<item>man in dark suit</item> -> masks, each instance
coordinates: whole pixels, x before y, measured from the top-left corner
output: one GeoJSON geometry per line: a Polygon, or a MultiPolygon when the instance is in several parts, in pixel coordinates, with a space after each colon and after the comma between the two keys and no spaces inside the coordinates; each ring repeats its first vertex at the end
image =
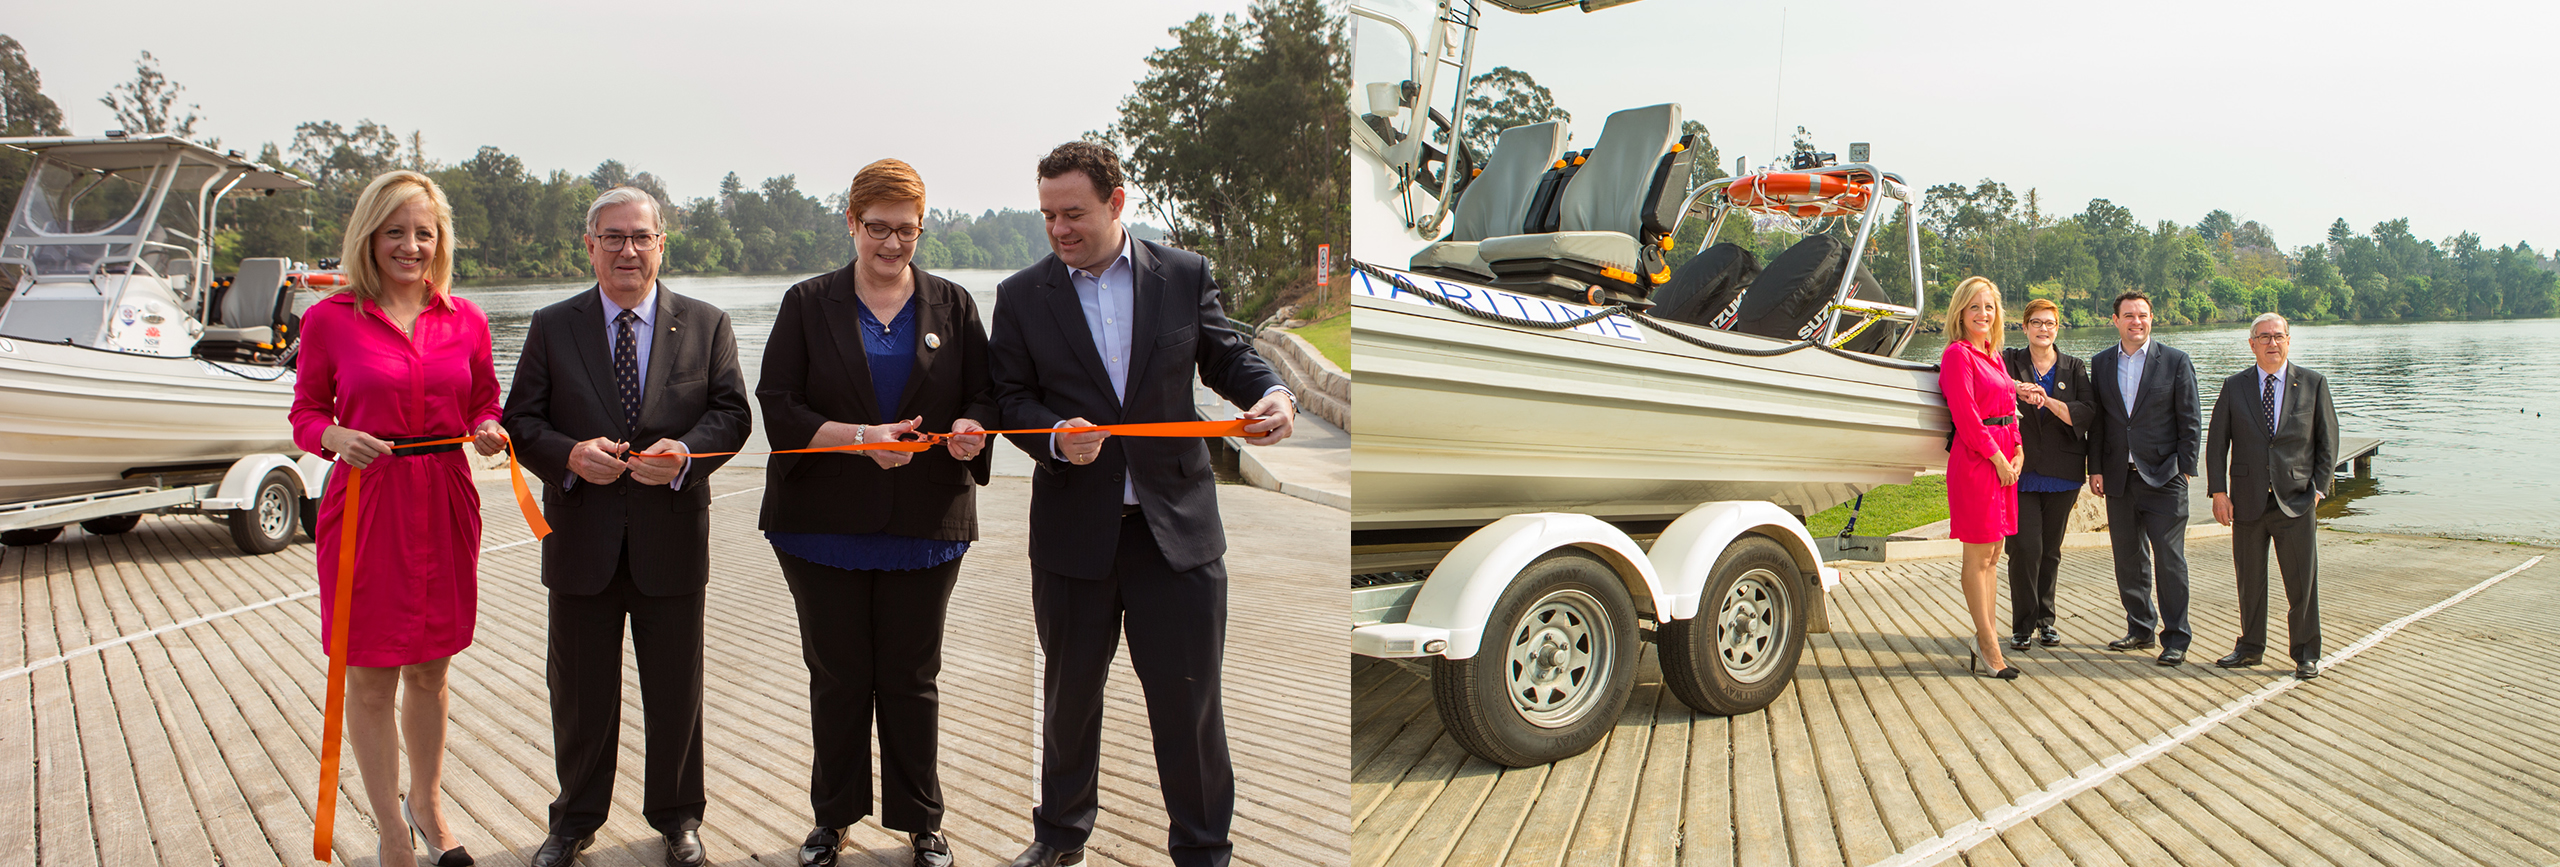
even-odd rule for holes
{"type": "Polygon", "coordinates": [[[2115,299],[2114,324],[2121,337],[2119,345],[2100,351],[2092,360],[2092,378],[2099,405],[2098,424],[2092,429],[2089,452],[2090,489],[2106,499],[2116,576],[2127,615],[2127,635],[2107,644],[2118,651],[2162,647],[2157,662],[2164,666],[2180,665],[2192,637],[2188,620],[2189,588],[2184,544],[2188,516],[2188,481],[2197,471],[2201,416],[2192,362],[2186,353],[2151,340],[2151,304],[2144,293],[2129,290],[2115,299]],[[2155,559],[2158,603],[2154,608],[2155,559]]]}
{"type": "Polygon", "coordinates": [[[544,481],[545,515],[555,531],[543,541],[542,578],[549,594],[548,673],[560,794],[549,808],[549,835],[530,861],[536,867],[568,865],[588,846],[610,810],[619,732],[622,625],[630,621],[647,731],[644,818],[667,838],[667,864],[688,867],[705,863],[698,828],[703,817],[702,639],[708,566],[709,476],[726,458],[687,459],[676,453],[734,451],[750,431],[750,413],[728,317],[719,308],[669,292],[655,280],[664,242],[653,197],[626,186],[605,192],[589,209],[585,239],[598,285],[534,314],[505,409],[504,424],[524,465],[544,481]]]}
{"type": "Polygon", "coordinates": [[[2316,505],[2331,489],[2338,445],[2335,412],[2324,375],[2289,363],[2289,323],[2277,313],[2266,313],[2253,322],[2249,343],[2259,363],[2225,379],[2206,434],[2206,472],[2215,520],[2231,528],[2243,631],[2233,652],[2215,663],[2226,669],[2260,664],[2266,641],[2268,552],[2271,542],[2281,569],[2288,606],[2288,637],[2298,679],[2318,677],[2321,646],[2317,598],[2316,505]]]}
{"type": "MultiPolygon", "coordinates": [[[[1144,691],[1169,831],[1168,852],[1177,865],[1224,865],[1230,860],[1234,783],[1225,736],[1220,687],[1226,612],[1225,544],[1207,446],[1201,439],[1116,437],[1088,433],[1011,436],[1035,460],[1028,542],[1038,637],[1046,659],[1040,805],[1034,810],[1035,840],[1013,865],[1043,867],[1079,863],[1096,815],[1104,684],[1125,622],[1133,666],[1144,691]]],[[[1294,399],[1242,336],[1228,327],[1207,262],[1199,255],[1131,238],[1117,222],[1127,201],[1118,159],[1107,147],[1080,141],[1059,146],[1038,164],[1040,206],[1054,253],[1000,284],[989,343],[991,377],[1004,428],[1021,429],[1195,420],[1194,376],[1251,416],[1249,444],[1268,445],[1291,434],[1294,399]]]]}

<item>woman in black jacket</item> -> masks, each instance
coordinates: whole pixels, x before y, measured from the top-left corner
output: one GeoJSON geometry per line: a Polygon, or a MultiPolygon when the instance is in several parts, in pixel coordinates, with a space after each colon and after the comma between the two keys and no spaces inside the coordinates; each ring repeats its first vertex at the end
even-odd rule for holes
{"type": "Polygon", "coordinates": [[[2023,323],[2029,346],[2002,350],[2007,373],[2018,384],[2021,431],[2028,460],[2018,482],[2018,532],[2008,539],[2013,632],[2008,648],[2025,651],[2033,640],[2049,647],[2062,643],[2055,624],[2054,600],[2061,544],[2087,470],[2085,440],[2098,408],[2084,360],[2058,351],[2059,309],[2053,302],[2037,298],[2026,305],[2023,323]]]}
{"type": "Polygon", "coordinates": [[[759,520],[793,593],[810,680],[814,758],[810,793],[816,827],[801,846],[802,865],[833,865],[848,826],[871,813],[870,730],[876,709],[882,758],[882,826],[910,833],[915,865],[949,865],[951,849],[939,833],[944,805],[937,774],[938,676],[945,616],[962,557],[977,532],[973,491],[989,479],[990,459],[982,422],[993,418],[984,329],[972,296],[963,288],[911,265],[924,216],[924,185],[911,167],[896,159],[866,165],[851,184],[846,219],[858,256],[846,268],[793,285],[779,307],[757,387],[770,443],[779,450],[895,440],[917,431],[958,433],[944,447],[923,452],[869,451],[774,456],[759,520]]]}

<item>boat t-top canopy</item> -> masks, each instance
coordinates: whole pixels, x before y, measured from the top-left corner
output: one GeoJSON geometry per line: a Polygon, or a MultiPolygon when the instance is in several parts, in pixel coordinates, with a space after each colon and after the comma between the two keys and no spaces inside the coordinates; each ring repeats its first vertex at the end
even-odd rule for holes
{"type": "Polygon", "coordinates": [[[313,188],[313,184],[281,170],[240,157],[237,151],[222,152],[171,134],[164,133],[140,136],[102,136],[0,137],[0,145],[39,154],[66,166],[104,173],[113,173],[157,168],[174,152],[188,157],[183,162],[233,170],[242,173],[238,183],[229,186],[233,190],[292,190],[313,188]]]}

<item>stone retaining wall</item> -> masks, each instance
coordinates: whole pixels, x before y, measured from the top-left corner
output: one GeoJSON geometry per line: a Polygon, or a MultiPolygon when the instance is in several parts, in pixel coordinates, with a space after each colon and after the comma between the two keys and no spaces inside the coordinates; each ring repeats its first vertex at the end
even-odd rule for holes
{"type": "Polygon", "coordinates": [[[1277,329],[1264,329],[1255,340],[1257,351],[1273,366],[1296,396],[1301,411],[1313,414],[1338,428],[1349,430],[1350,378],[1304,339],[1292,333],[1277,329]]]}

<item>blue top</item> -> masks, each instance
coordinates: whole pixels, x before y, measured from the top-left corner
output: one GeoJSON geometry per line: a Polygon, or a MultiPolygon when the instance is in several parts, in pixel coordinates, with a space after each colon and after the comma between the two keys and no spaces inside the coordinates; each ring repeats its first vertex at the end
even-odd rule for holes
{"type": "MultiPolygon", "coordinates": [[[[2030,470],[2021,470],[2017,488],[2022,492],[2051,493],[2075,491],[2084,483],[2077,479],[2060,479],[2040,474],[2030,470]]],[[[2058,361],[2037,378],[2037,382],[2049,395],[2054,391],[2056,377],[2060,366],[2058,361]]]]}
{"type": "MultiPolygon", "coordinates": [[[[766,532],[767,538],[778,550],[813,563],[848,570],[913,570],[935,567],[964,555],[969,547],[969,542],[926,539],[889,533],[846,534],[766,532]]],[[[883,327],[867,305],[858,305],[866,360],[879,403],[893,416],[914,368],[917,344],[915,300],[912,296],[891,323],[883,327]]]]}

